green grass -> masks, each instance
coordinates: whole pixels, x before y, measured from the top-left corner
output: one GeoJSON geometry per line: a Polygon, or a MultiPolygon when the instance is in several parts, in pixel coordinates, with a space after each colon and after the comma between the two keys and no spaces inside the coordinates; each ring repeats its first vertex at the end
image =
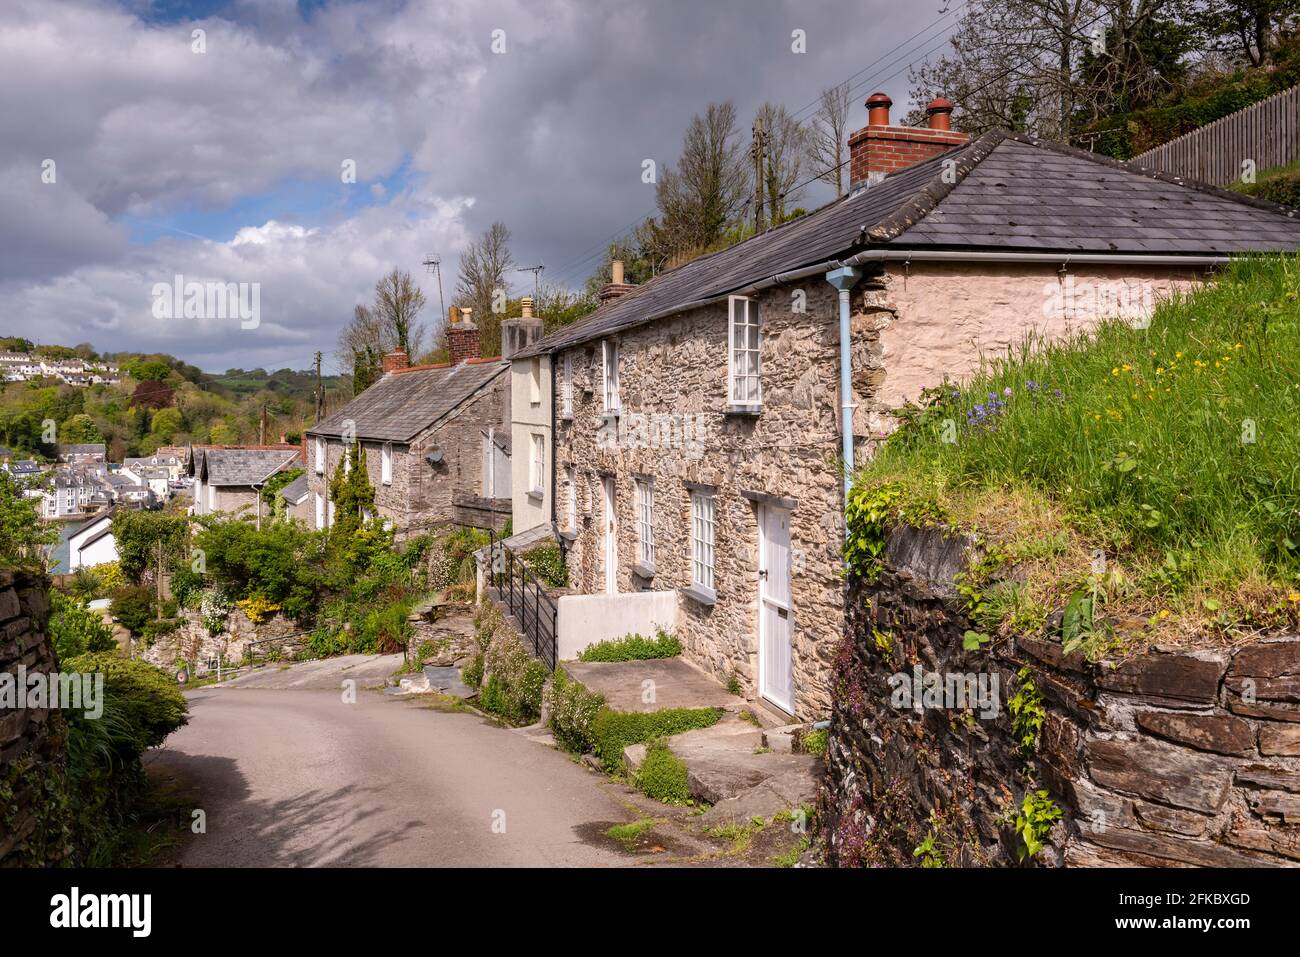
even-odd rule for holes
{"type": "Polygon", "coordinates": [[[1259,171],[1254,183],[1234,183],[1230,188],[1236,191],[1267,200],[1291,206],[1300,206],[1300,159],[1287,164],[1259,171]]]}
{"type": "Polygon", "coordinates": [[[1087,584],[1093,551],[1102,549],[1109,563],[1102,599],[1128,598],[1150,612],[1176,602],[1212,613],[1207,617],[1286,615],[1300,596],[1300,428],[1300,263],[1291,258],[1255,258],[1231,265],[1214,285],[1160,306],[1147,329],[1108,319],[1091,334],[1056,342],[1028,341],[1008,358],[988,363],[968,386],[934,389],[856,478],[854,497],[878,504],[882,489],[898,491],[885,505],[899,515],[925,501],[937,517],[1002,533],[1008,561],[1052,566],[1056,581],[1029,581],[1030,592],[1015,597],[1019,612],[1031,621],[1042,617],[1042,601],[1059,602],[1061,590],[1087,584]]]}
{"type": "Polygon", "coordinates": [[[583,662],[614,662],[657,659],[679,656],[682,650],[681,642],[673,635],[660,628],[652,639],[638,634],[630,634],[622,638],[603,641],[591,645],[579,653],[578,659],[583,662]]]}
{"type": "Polygon", "coordinates": [[[631,851],[635,849],[643,834],[651,830],[661,823],[663,823],[663,819],[645,818],[630,823],[612,826],[606,830],[605,835],[621,843],[627,851],[631,851]]]}

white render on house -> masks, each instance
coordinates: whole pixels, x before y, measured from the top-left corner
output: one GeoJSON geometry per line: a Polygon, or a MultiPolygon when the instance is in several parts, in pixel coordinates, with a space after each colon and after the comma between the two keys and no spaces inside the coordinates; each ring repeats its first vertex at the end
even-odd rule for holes
{"type": "Polygon", "coordinates": [[[107,512],[90,522],[69,537],[69,570],[74,571],[118,560],[118,553],[111,526],[112,512],[107,512]]]}

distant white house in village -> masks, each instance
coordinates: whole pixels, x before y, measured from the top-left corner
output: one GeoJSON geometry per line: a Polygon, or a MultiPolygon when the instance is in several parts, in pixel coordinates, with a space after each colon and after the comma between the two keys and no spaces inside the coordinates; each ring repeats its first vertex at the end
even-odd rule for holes
{"type": "Polygon", "coordinates": [[[101,564],[118,561],[118,554],[112,530],[112,512],[108,511],[93,519],[68,537],[68,571],[74,572],[82,568],[90,568],[101,564]]]}
{"type": "Polygon", "coordinates": [[[26,353],[10,352],[0,352],[0,381],[24,381],[41,378],[55,378],[71,385],[83,386],[95,384],[112,384],[120,381],[119,368],[113,363],[77,358],[54,360],[26,353]]]}

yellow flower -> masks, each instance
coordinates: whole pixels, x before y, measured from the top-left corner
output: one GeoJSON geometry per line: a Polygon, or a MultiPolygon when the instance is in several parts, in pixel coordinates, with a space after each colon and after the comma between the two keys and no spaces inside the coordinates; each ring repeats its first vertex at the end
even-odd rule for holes
{"type": "Polygon", "coordinates": [[[1114,367],[1112,370],[1112,376],[1118,376],[1120,371],[1118,367],[1114,367]]]}
{"type": "Polygon", "coordinates": [[[1169,610],[1165,609],[1161,609],[1157,614],[1157,618],[1163,620],[1169,618],[1170,614],[1169,610]]]}
{"type": "Polygon", "coordinates": [[[1183,352],[1179,351],[1178,350],[1175,354],[1176,359],[1177,358],[1182,358],[1183,356],[1183,352]]]}
{"type": "Polygon", "coordinates": [[[1157,376],[1163,376],[1165,371],[1163,367],[1157,367],[1156,372],[1157,376]]]}
{"type": "Polygon", "coordinates": [[[1288,601],[1293,603],[1300,602],[1300,592],[1296,592],[1292,592],[1287,595],[1288,601]]]}
{"type": "Polygon", "coordinates": [[[1124,364],[1122,367],[1123,371],[1127,372],[1132,371],[1132,366],[1128,364],[1124,364]]]}

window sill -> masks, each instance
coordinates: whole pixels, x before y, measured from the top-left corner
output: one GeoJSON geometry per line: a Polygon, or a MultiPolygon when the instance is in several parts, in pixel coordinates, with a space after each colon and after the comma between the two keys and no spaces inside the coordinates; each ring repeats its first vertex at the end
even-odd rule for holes
{"type": "Polygon", "coordinates": [[[762,410],[762,403],[729,403],[724,411],[725,415],[733,416],[756,417],[760,415],[762,410]]]}
{"type": "Polygon", "coordinates": [[[532,489],[527,491],[527,497],[531,500],[540,502],[544,499],[544,494],[542,490],[532,489]]]}
{"type": "Polygon", "coordinates": [[[711,607],[716,604],[717,595],[714,590],[698,584],[694,584],[682,590],[683,595],[698,604],[711,607]]]}
{"type": "Polygon", "coordinates": [[[638,562],[633,565],[631,569],[632,573],[638,577],[645,580],[650,580],[654,578],[655,574],[655,570],[653,566],[638,562]]]}

